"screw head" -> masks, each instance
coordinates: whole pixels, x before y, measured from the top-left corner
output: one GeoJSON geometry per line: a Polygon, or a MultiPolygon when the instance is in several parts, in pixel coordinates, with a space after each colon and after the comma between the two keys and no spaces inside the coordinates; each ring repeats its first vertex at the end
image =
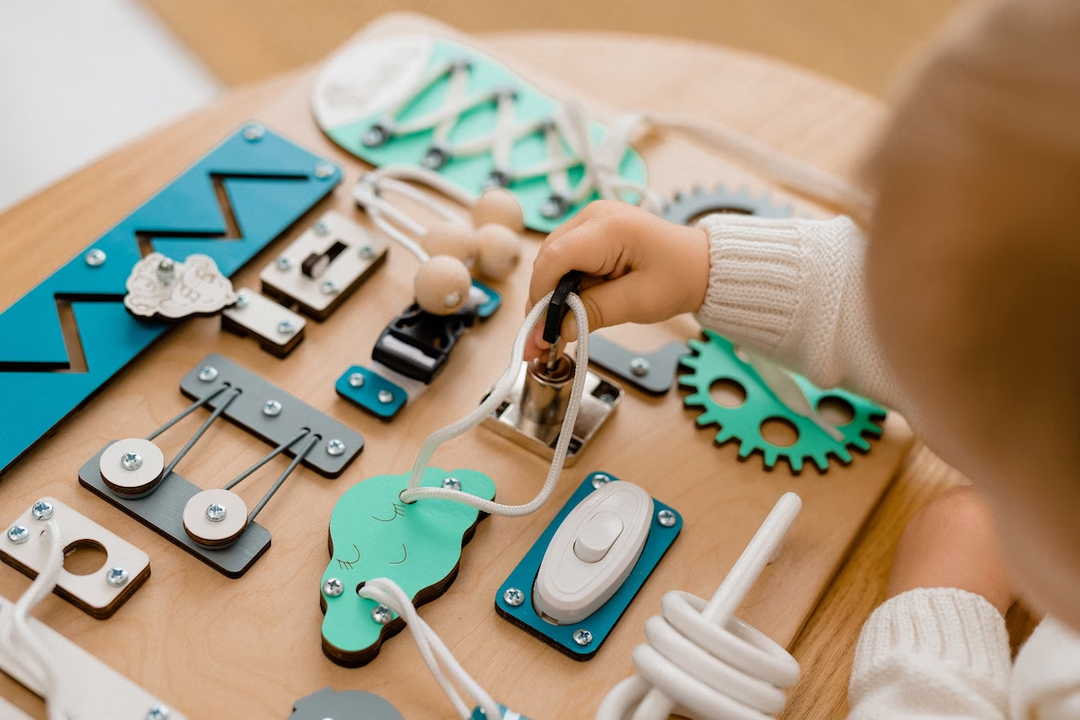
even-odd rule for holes
{"type": "Polygon", "coordinates": [[[391,403],[394,399],[394,396],[392,392],[384,389],[378,392],[377,398],[380,403],[387,404],[391,403]]]}
{"type": "Polygon", "coordinates": [[[648,374],[650,367],[650,363],[645,358],[639,357],[634,357],[630,363],[630,369],[632,374],[637,377],[642,377],[648,374]]]}
{"type": "Polygon", "coordinates": [[[336,578],[329,578],[323,583],[322,590],[323,594],[329,597],[338,597],[343,593],[344,587],[342,582],[336,578]]]}
{"type": "Polygon", "coordinates": [[[591,482],[591,483],[595,490],[605,485],[612,481],[610,476],[602,473],[595,473],[591,482]]]}
{"type": "Polygon", "coordinates": [[[129,578],[129,573],[125,568],[117,566],[109,569],[106,573],[106,580],[108,584],[114,587],[121,587],[125,585],[129,578]]]}
{"type": "Polygon", "coordinates": [[[328,441],[326,448],[327,453],[332,456],[340,456],[346,451],[347,447],[343,441],[335,438],[328,441]]]}
{"type": "Polygon", "coordinates": [[[524,602],[524,594],[520,589],[511,587],[504,592],[503,597],[505,603],[513,607],[520,607],[524,602]]]}
{"type": "Polygon", "coordinates": [[[461,303],[461,294],[457,292],[452,292],[445,297],[444,302],[444,306],[448,308],[453,308],[457,306],[461,303]]]}
{"type": "Polygon", "coordinates": [[[572,637],[574,642],[578,645],[584,647],[590,645],[593,639],[592,633],[586,629],[582,628],[575,631],[572,637]]]}
{"type": "Polygon", "coordinates": [[[161,705],[156,705],[147,712],[146,720],[167,720],[170,715],[170,710],[167,706],[161,705]]]}
{"type": "Polygon", "coordinates": [[[331,280],[325,280],[320,283],[320,290],[323,294],[327,295],[331,295],[336,294],[339,290],[338,286],[331,280]]]}
{"type": "Polygon", "coordinates": [[[15,544],[21,544],[27,541],[29,537],[29,530],[24,526],[16,525],[9,528],[6,534],[9,541],[15,544]]]}
{"type": "Polygon", "coordinates": [[[88,251],[84,257],[84,260],[87,265],[91,267],[98,267],[104,264],[107,258],[106,253],[102,250],[98,248],[93,248],[88,251]]]}
{"type": "Polygon", "coordinates": [[[245,127],[242,134],[244,139],[250,142],[255,142],[261,139],[265,136],[266,130],[261,124],[253,123],[245,127]]]}
{"type": "Polygon", "coordinates": [[[386,606],[381,604],[375,607],[371,612],[371,616],[374,621],[382,625],[386,625],[391,621],[392,617],[390,609],[386,606]]]}
{"type": "Polygon", "coordinates": [[[359,253],[361,258],[370,260],[374,258],[376,254],[375,248],[369,245],[364,245],[359,249],[359,253]]]}
{"type": "Polygon", "coordinates": [[[243,309],[249,306],[250,302],[250,297],[247,292],[242,291],[237,294],[236,308],[243,309]]]}
{"type": "Polygon", "coordinates": [[[335,165],[327,161],[321,161],[316,164],[314,171],[315,176],[320,179],[326,179],[333,175],[337,169],[335,165]]]}
{"type": "Polygon", "coordinates": [[[297,330],[295,323],[290,320],[281,320],[277,326],[278,333],[284,335],[293,335],[297,330]]]}
{"type": "Polygon", "coordinates": [[[313,228],[316,234],[322,236],[328,234],[331,230],[329,224],[324,221],[319,221],[314,224],[313,228]]]}
{"type": "Polygon", "coordinates": [[[208,520],[212,522],[222,522],[227,516],[227,508],[218,503],[212,503],[206,509],[205,514],[208,520]]]}
{"type": "Polygon", "coordinates": [[[293,263],[290,258],[285,256],[281,256],[275,261],[275,265],[278,270],[283,272],[289,270],[293,267],[293,263]]]}
{"type": "Polygon", "coordinates": [[[364,386],[365,382],[365,376],[361,373],[357,372],[350,375],[348,381],[350,386],[356,388],[360,388],[364,386]]]}
{"type": "Polygon", "coordinates": [[[431,170],[437,170],[443,167],[446,163],[449,157],[444,149],[437,147],[432,147],[427,150],[421,161],[424,167],[431,170]]]}
{"type": "Polygon", "coordinates": [[[44,500],[40,500],[32,506],[31,511],[32,515],[36,520],[43,521],[49,520],[53,515],[54,509],[52,504],[44,500]]]}
{"type": "Polygon", "coordinates": [[[671,527],[675,525],[677,520],[676,516],[672,511],[664,509],[657,514],[657,521],[664,527],[671,527]]]}
{"type": "Polygon", "coordinates": [[[446,477],[442,482],[442,488],[455,491],[461,491],[461,485],[460,481],[455,478],[451,477],[446,477]]]}
{"type": "Polygon", "coordinates": [[[159,263],[157,269],[159,276],[170,277],[175,273],[175,262],[171,259],[165,256],[159,263]]]}
{"type": "Polygon", "coordinates": [[[557,195],[552,195],[541,206],[540,212],[542,216],[548,219],[553,219],[561,217],[567,210],[569,205],[566,199],[557,195]]]}
{"type": "Polygon", "coordinates": [[[198,375],[199,380],[205,382],[210,382],[216,379],[219,373],[215,367],[207,365],[207,366],[202,367],[198,375]]]}
{"type": "Polygon", "coordinates": [[[265,401],[262,412],[265,416],[274,417],[280,415],[282,408],[282,404],[278,401],[272,399],[265,401]]]}
{"type": "Polygon", "coordinates": [[[143,463],[143,458],[137,452],[128,452],[121,456],[121,466],[128,471],[135,471],[142,467],[143,463]]]}
{"type": "Polygon", "coordinates": [[[389,130],[383,125],[376,123],[363,133],[361,140],[362,144],[368,147],[376,147],[386,142],[389,138],[389,130]]]}

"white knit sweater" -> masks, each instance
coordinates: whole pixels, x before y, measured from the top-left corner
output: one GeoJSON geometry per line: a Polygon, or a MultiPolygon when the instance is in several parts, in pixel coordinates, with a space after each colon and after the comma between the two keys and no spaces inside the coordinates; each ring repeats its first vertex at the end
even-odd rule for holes
{"type": "MultiPolygon", "coordinates": [[[[851,220],[768,219],[728,214],[708,216],[700,222],[710,235],[710,278],[705,300],[696,316],[700,323],[801,373],[821,387],[844,386],[912,416],[917,414],[885,363],[871,330],[863,276],[866,240],[851,220]]],[[[912,590],[890,599],[873,613],[861,632],[849,690],[852,720],[889,720],[893,718],[992,718],[996,720],[1060,720],[1080,717],[1080,636],[1050,618],[1042,622],[1020,652],[1013,668],[1004,619],[987,600],[963,590],[941,588],[912,590]]]]}

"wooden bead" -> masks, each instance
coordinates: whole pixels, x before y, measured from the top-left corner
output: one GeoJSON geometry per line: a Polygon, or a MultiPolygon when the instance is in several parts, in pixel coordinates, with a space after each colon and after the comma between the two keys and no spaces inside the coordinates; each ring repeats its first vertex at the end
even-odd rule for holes
{"type": "Polygon", "coordinates": [[[470,267],[475,261],[477,242],[474,230],[460,223],[449,220],[443,220],[435,223],[428,229],[423,242],[425,248],[431,256],[445,255],[459,259],[470,267]]]}
{"type": "Polygon", "coordinates": [[[460,311],[467,303],[472,282],[469,271],[461,260],[447,255],[432,256],[421,266],[415,277],[415,293],[417,302],[424,311],[437,315],[448,315],[460,311]]]}
{"type": "Polygon", "coordinates": [[[503,225],[491,223],[481,226],[477,232],[477,256],[475,268],[483,276],[497,280],[505,278],[517,267],[521,253],[521,239],[519,234],[503,225]]]}
{"type": "Polygon", "coordinates": [[[490,223],[494,223],[502,225],[517,233],[523,233],[525,228],[521,206],[513,193],[504,188],[494,188],[484,192],[472,209],[472,217],[474,226],[478,228],[490,223]]]}

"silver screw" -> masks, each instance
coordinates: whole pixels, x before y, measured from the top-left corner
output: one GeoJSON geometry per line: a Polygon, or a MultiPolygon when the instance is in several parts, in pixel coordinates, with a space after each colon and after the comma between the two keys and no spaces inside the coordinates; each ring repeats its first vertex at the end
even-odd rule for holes
{"type": "Polygon", "coordinates": [[[280,402],[272,399],[265,401],[262,412],[265,416],[272,417],[278,416],[282,410],[282,406],[280,402]]]}
{"type": "Polygon", "coordinates": [[[336,166],[329,162],[325,161],[321,161],[316,164],[314,171],[315,176],[320,179],[325,179],[333,175],[336,170],[336,166]]]}
{"type": "Polygon", "coordinates": [[[375,257],[376,253],[375,249],[369,245],[365,245],[360,248],[359,253],[361,258],[370,260],[375,257]]]}
{"type": "Polygon", "coordinates": [[[388,390],[382,390],[378,392],[377,398],[380,403],[387,404],[391,403],[394,399],[393,393],[388,390]]]}
{"type": "Polygon", "coordinates": [[[371,616],[374,621],[382,625],[388,624],[392,620],[391,612],[387,606],[380,604],[375,607],[371,612],[371,616]]]}
{"type": "Polygon", "coordinates": [[[285,256],[282,256],[276,259],[275,266],[280,271],[286,271],[290,270],[293,266],[293,262],[290,258],[285,256]]]}
{"type": "Polygon", "coordinates": [[[341,456],[346,450],[346,444],[339,439],[332,439],[327,442],[326,451],[330,456],[341,456]]]}
{"type": "Polygon", "coordinates": [[[31,509],[32,515],[36,520],[42,521],[49,520],[53,515],[54,509],[52,504],[44,500],[40,500],[34,504],[31,509]]]}
{"type": "Polygon", "coordinates": [[[250,298],[248,294],[242,291],[238,293],[237,298],[236,307],[239,309],[243,309],[249,306],[250,302],[250,298]]]}
{"type": "Polygon", "coordinates": [[[279,334],[288,335],[294,334],[297,330],[296,325],[290,320],[281,320],[276,327],[279,334]]]}
{"type": "Polygon", "coordinates": [[[252,123],[245,127],[243,131],[243,135],[244,139],[250,142],[255,142],[263,138],[266,132],[265,127],[260,124],[252,123]]]}
{"type": "Polygon", "coordinates": [[[319,221],[314,224],[313,228],[316,234],[322,236],[328,234],[331,230],[330,226],[324,221],[319,221]]]}
{"type": "Polygon", "coordinates": [[[172,259],[165,257],[159,263],[157,269],[157,274],[159,279],[163,284],[167,284],[171,281],[175,274],[175,263],[172,259]]]}
{"type": "Polygon", "coordinates": [[[114,587],[121,587],[125,585],[129,578],[129,573],[125,568],[117,566],[109,569],[106,573],[106,580],[108,584],[114,587]]]}
{"type": "Polygon", "coordinates": [[[573,641],[580,646],[585,647],[591,644],[593,637],[592,633],[586,629],[582,628],[577,630],[573,634],[573,641]]]}
{"type": "Polygon", "coordinates": [[[611,477],[605,474],[601,473],[596,473],[593,478],[591,483],[595,490],[596,489],[611,482],[611,477]]]}
{"type": "Polygon", "coordinates": [[[645,358],[639,357],[634,357],[630,363],[630,369],[632,374],[637,377],[642,377],[648,374],[650,369],[650,363],[645,358]]]}
{"type": "Polygon", "coordinates": [[[360,388],[364,386],[365,382],[365,378],[362,373],[356,372],[358,373],[352,373],[349,377],[349,385],[355,388],[360,388]]]}
{"type": "Polygon", "coordinates": [[[460,304],[461,300],[461,295],[457,292],[453,292],[448,294],[444,300],[444,304],[446,308],[451,308],[455,307],[460,304]]]}
{"type": "Polygon", "coordinates": [[[660,524],[665,527],[671,527],[675,525],[677,520],[676,516],[672,511],[664,509],[657,514],[657,519],[660,524]]]}
{"type": "Polygon", "coordinates": [[[331,280],[324,280],[320,285],[320,290],[323,294],[330,295],[337,293],[339,290],[338,286],[331,280]]]}
{"type": "Polygon", "coordinates": [[[461,485],[460,481],[455,478],[451,477],[446,477],[442,482],[442,487],[447,490],[457,491],[461,490],[461,485]]]}
{"type": "Polygon", "coordinates": [[[198,377],[200,381],[207,382],[215,380],[218,376],[218,370],[212,366],[207,365],[200,369],[198,377]]]}
{"type": "Polygon", "coordinates": [[[143,464],[143,459],[137,452],[128,452],[121,456],[121,466],[128,471],[134,471],[139,469],[143,464]]]}
{"type": "Polygon", "coordinates": [[[212,522],[222,522],[227,516],[227,508],[218,503],[212,503],[207,508],[205,513],[208,520],[212,522]]]}
{"type": "Polygon", "coordinates": [[[157,705],[150,709],[146,716],[146,720],[167,720],[170,715],[170,710],[167,706],[161,705],[157,705]]]}
{"type": "Polygon", "coordinates": [[[15,544],[21,544],[27,541],[29,537],[29,531],[25,526],[15,525],[8,529],[7,533],[7,537],[9,541],[15,544]]]}
{"type": "Polygon", "coordinates": [[[107,258],[106,253],[102,250],[98,248],[93,248],[88,251],[84,257],[84,260],[87,265],[91,267],[98,267],[104,264],[107,258]]]}
{"type": "Polygon", "coordinates": [[[524,594],[520,589],[514,588],[508,588],[503,595],[504,602],[513,607],[518,607],[522,605],[524,601],[524,594]]]}
{"type": "Polygon", "coordinates": [[[343,592],[344,587],[342,582],[336,578],[329,578],[323,583],[322,592],[329,597],[339,597],[343,592]]]}

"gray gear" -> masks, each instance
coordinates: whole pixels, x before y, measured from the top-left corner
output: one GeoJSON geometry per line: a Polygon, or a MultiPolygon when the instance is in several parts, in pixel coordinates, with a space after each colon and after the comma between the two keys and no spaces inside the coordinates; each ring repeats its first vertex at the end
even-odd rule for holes
{"type": "Polygon", "coordinates": [[[349,690],[337,692],[328,687],[297,700],[294,704],[294,710],[288,720],[323,720],[328,717],[337,720],[403,720],[402,716],[389,702],[377,695],[363,691],[349,690]]]}
{"type": "Polygon", "coordinates": [[[690,193],[676,192],[672,201],[663,206],[662,217],[671,222],[682,225],[688,225],[702,216],[714,213],[731,213],[753,215],[766,218],[785,218],[793,216],[794,212],[791,203],[776,204],[769,193],[754,197],[745,186],[734,192],[729,191],[724,185],[718,184],[713,190],[707,191],[700,185],[695,186],[690,193]]]}

